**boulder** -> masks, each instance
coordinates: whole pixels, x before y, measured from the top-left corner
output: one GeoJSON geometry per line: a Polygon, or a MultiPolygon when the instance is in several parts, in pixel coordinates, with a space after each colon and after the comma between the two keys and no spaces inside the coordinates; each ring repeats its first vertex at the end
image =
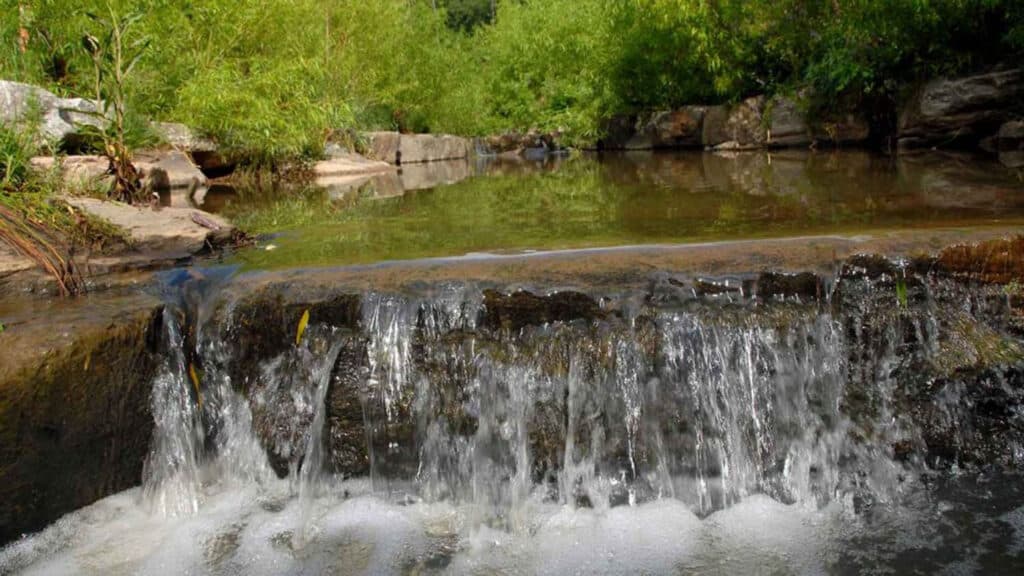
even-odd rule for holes
{"type": "Polygon", "coordinates": [[[819,122],[814,128],[814,138],[816,142],[823,142],[835,144],[853,144],[866,142],[869,138],[871,130],[870,125],[864,117],[852,112],[836,115],[819,122]]]}
{"type": "Polygon", "coordinates": [[[174,148],[188,155],[195,167],[209,177],[214,177],[229,174],[235,167],[235,162],[223,154],[213,140],[200,135],[187,126],[178,123],[156,122],[152,124],[154,130],[161,138],[165,142],[174,148]]]}
{"type": "Polygon", "coordinates": [[[144,184],[155,190],[164,190],[205,186],[209,180],[187,154],[179,150],[142,152],[136,155],[134,162],[136,166],[140,171],[144,180],[144,184]]]}
{"type": "Polygon", "coordinates": [[[696,148],[702,146],[702,127],[706,107],[698,106],[687,106],[676,110],[655,112],[649,115],[618,116],[609,121],[605,127],[606,136],[601,142],[600,147],[606,149],[639,150],[683,148],[696,148]]]}
{"type": "Polygon", "coordinates": [[[772,146],[787,147],[809,146],[814,142],[811,131],[806,120],[806,115],[795,100],[781,96],[775,96],[769,103],[769,127],[767,135],[768,144],[772,146]]]}
{"type": "Polygon", "coordinates": [[[314,164],[313,171],[317,178],[362,175],[394,171],[394,166],[383,161],[371,160],[355,154],[336,154],[332,159],[320,161],[314,164]]]}
{"type": "MultiPolygon", "coordinates": [[[[206,185],[208,180],[185,153],[175,150],[163,151],[146,151],[136,154],[134,164],[140,172],[143,185],[157,191],[206,185]]],[[[109,161],[105,157],[96,155],[64,156],[60,161],[60,166],[64,180],[72,191],[89,190],[110,185],[109,161]]],[[[56,157],[46,156],[32,158],[31,163],[35,169],[43,171],[53,170],[57,163],[56,157]]]]}
{"type": "Polygon", "coordinates": [[[399,157],[398,164],[418,163],[468,158],[470,151],[470,145],[468,140],[454,136],[425,134],[404,134],[400,136],[399,157]]]}
{"type": "Polygon", "coordinates": [[[64,156],[58,165],[57,158],[50,156],[33,157],[30,162],[33,168],[40,171],[50,171],[59,166],[64,180],[70,189],[78,191],[85,190],[91,190],[96,188],[110,185],[109,162],[105,157],[94,155],[64,156]]]}
{"type": "Polygon", "coordinates": [[[401,135],[396,132],[370,132],[364,134],[372,158],[394,165],[399,164],[401,160],[400,151],[401,135]]]}
{"type": "Polygon", "coordinates": [[[929,82],[919,89],[903,108],[898,119],[898,146],[903,150],[925,147],[948,146],[974,146],[987,136],[995,134],[1003,123],[1020,112],[1024,98],[1024,72],[1020,69],[1011,69],[952,79],[939,79],[929,82]]]}
{"type": "Polygon", "coordinates": [[[519,156],[534,159],[541,159],[565,149],[560,143],[561,133],[557,131],[553,132],[543,133],[532,130],[526,133],[511,132],[475,139],[470,143],[470,147],[478,156],[505,156],[510,158],[519,156]]]}
{"type": "Polygon", "coordinates": [[[750,149],[762,147],[767,143],[768,137],[764,121],[765,98],[761,96],[749,98],[734,106],[714,106],[706,108],[702,130],[702,142],[704,146],[713,148],[725,144],[728,149],[750,149]]]}
{"type": "Polygon", "coordinates": [[[1005,166],[1012,169],[1024,168],[1024,150],[1012,150],[1008,151],[1000,151],[998,157],[1000,162],[1005,166]]]}
{"type": "Polygon", "coordinates": [[[61,98],[44,89],[26,84],[0,80],[0,123],[9,124],[17,124],[27,121],[34,110],[41,114],[41,123],[39,137],[49,142],[58,142],[77,132],[80,126],[85,125],[100,127],[105,125],[105,120],[98,116],[98,108],[94,101],[77,98],[61,98]]]}

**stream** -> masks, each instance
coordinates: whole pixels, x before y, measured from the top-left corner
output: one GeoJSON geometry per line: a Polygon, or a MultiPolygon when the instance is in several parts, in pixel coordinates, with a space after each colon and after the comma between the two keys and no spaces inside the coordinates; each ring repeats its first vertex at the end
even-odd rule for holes
{"type": "Polygon", "coordinates": [[[938,249],[929,233],[952,239],[1019,231],[1024,218],[1024,182],[977,160],[927,157],[897,161],[854,151],[831,154],[649,154],[474,165],[422,188],[373,180],[305,190],[223,189],[206,193],[218,211],[267,231],[255,247],[197,267],[160,272],[140,290],[157,302],[137,346],[154,368],[136,371],[152,424],[143,462],[128,463],[138,481],[0,548],[0,574],[791,574],[1022,573],[1024,566],[1024,321],[1011,283],[956,275],[947,260],[920,256],[938,249]],[[898,254],[860,255],[865,246],[898,254]]]}

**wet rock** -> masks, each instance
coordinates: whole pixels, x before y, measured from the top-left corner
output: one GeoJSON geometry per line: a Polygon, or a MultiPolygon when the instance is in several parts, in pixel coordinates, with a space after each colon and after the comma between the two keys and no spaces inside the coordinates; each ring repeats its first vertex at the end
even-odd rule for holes
{"type": "Polygon", "coordinates": [[[526,291],[518,291],[508,295],[494,290],[486,290],[484,294],[484,312],[483,323],[493,329],[505,328],[515,331],[527,326],[547,324],[553,322],[567,322],[575,320],[591,320],[605,317],[605,313],[594,299],[584,294],[576,292],[557,292],[547,296],[539,296],[526,291]]]}
{"type": "Polygon", "coordinates": [[[970,465],[979,466],[1009,466],[1020,464],[1020,446],[1024,445],[1024,363],[1006,366],[993,366],[978,370],[969,370],[936,381],[926,388],[927,398],[916,398],[911,407],[913,416],[922,429],[923,457],[926,463],[933,468],[970,465]]]}
{"type": "Polygon", "coordinates": [[[13,322],[0,335],[0,462],[0,545],[47,525],[64,514],[139,483],[154,424],[149,405],[150,386],[159,362],[155,341],[161,315],[158,304],[149,298],[137,298],[119,302],[114,309],[92,296],[71,310],[56,310],[44,316],[45,321],[13,322]]]}
{"type": "Polygon", "coordinates": [[[134,248],[138,251],[157,255],[188,256],[207,248],[220,246],[230,241],[235,230],[229,223],[218,216],[187,208],[164,208],[157,210],[150,207],[134,206],[91,198],[69,197],[65,200],[74,207],[111,223],[127,233],[134,248]],[[215,227],[204,225],[204,221],[213,222],[215,227]]]}
{"type": "Polygon", "coordinates": [[[363,388],[367,376],[365,368],[366,356],[365,345],[359,339],[353,339],[342,348],[332,374],[331,386],[327,398],[327,430],[326,434],[330,459],[327,468],[337,474],[353,476],[366,476],[370,470],[370,460],[365,429],[364,399],[366,392],[363,388]]]}
{"type": "Polygon", "coordinates": [[[859,278],[876,279],[883,276],[895,277],[898,269],[896,265],[890,260],[883,256],[875,254],[859,254],[850,257],[842,265],[839,276],[844,279],[859,278]]]}
{"type": "Polygon", "coordinates": [[[105,125],[104,120],[96,115],[98,109],[94,102],[78,98],[61,98],[41,88],[21,83],[0,80],[0,123],[11,124],[19,124],[27,119],[30,112],[38,110],[42,117],[42,123],[40,129],[40,137],[50,142],[57,142],[73,135],[83,126],[101,127],[105,125]]]}
{"type": "Polygon", "coordinates": [[[998,149],[1001,151],[1018,150],[1024,147],[1024,120],[1014,120],[1003,124],[1000,128],[997,135],[998,149]]]}
{"type": "Polygon", "coordinates": [[[757,296],[762,299],[796,297],[811,300],[822,299],[827,293],[823,280],[815,274],[807,272],[792,274],[766,272],[759,275],[756,286],[757,296]]]}
{"type": "Polygon", "coordinates": [[[254,382],[259,370],[260,362],[277,357],[295,345],[297,326],[305,311],[310,311],[309,325],[321,324],[339,328],[355,328],[361,320],[361,298],[357,295],[348,294],[320,295],[305,293],[300,289],[290,291],[288,285],[267,287],[236,301],[225,320],[227,324],[221,328],[225,337],[234,343],[230,372],[236,375],[236,381],[241,389],[245,390],[254,382]]]}
{"type": "Polygon", "coordinates": [[[950,147],[974,146],[984,138],[997,132],[1002,124],[1015,114],[1019,114],[1021,103],[1024,99],[1024,71],[1017,69],[1001,70],[959,78],[934,80],[922,86],[904,107],[899,116],[898,125],[898,146],[904,150],[933,146],[950,147]]]}

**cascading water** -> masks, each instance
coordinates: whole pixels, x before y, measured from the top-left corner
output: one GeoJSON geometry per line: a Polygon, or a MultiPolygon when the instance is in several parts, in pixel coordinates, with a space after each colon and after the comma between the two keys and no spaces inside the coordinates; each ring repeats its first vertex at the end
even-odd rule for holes
{"type": "MultiPolygon", "coordinates": [[[[835,570],[847,557],[842,542],[860,542],[865,503],[894,503],[911,493],[921,463],[894,457],[897,446],[925,442],[926,433],[902,409],[900,367],[939,356],[940,333],[933,309],[904,312],[882,332],[863,312],[837,314],[833,306],[782,301],[768,304],[730,301],[628,304],[622,310],[606,303],[558,320],[562,310],[533,314],[526,299],[495,300],[472,285],[438,287],[425,295],[364,293],[356,314],[314,314],[304,334],[287,325],[283,343],[258,345],[267,353],[238,376],[246,345],[234,301],[206,303],[205,315],[165,313],[166,365],[153,385],[154,440],[140,496],[166,516],[186,566],[213,573],[476,573],[480,572],[593,573],[778,570],[800,572],[835,570]],[[204,318],[192,341],[184,337],[183,316],[204,318]]],[[[130,564],[129,572],[143,571],[163,556],[156,553],[130,564]]],[[[103,508],[74,522],[103,526],[103,508]]],[[[966,392],[951,385],[945,393],[951,406],[966,392]]],[[[103,559],[81,571],[98,572],[110,563],[103,559]]],[[[297,324],[305,306],[283,315],[297,324]]],[[[92,546],[91,541],[63,544],[70,550],[92,546]]],[[[952,408],[943,422],[960,422],[952,408]]],[[[41,564],[60,573],[62,564],[41,564]]]]}
{"type": "Polygon", "coordinates": [[[204,438],[199,407],[200,400],[198,382],[193,387],[190,377],[196,369],[186,362],[185,347],[178,323],[170,309],[165,309],[163,316],[167,355],[164,365],[153,383],[151,404],[155,425],[151,451],[145,464],[143,475],[144,497],[161,514],[171,516],[196,513],[199,509],[201,484],[199,465],[204,438]]]}

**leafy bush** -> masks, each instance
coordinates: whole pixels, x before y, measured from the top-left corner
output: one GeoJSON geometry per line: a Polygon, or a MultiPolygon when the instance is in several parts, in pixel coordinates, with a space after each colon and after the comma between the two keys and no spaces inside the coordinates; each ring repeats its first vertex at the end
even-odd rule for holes
{"type": "MultiPolygon", "coordinates": [[[[1024,54],[1024,3],[1014,0],[572,0],[278,0],[111,0],[120,14],[141,10],[140,35],[159,38],[140,62],[128,90],[129,108],[156,119],[184,121],[221,140],[239,154],[263,161],[286,156],[316,154],[327,132],[354,127],[481,134],[506,130],[565,130],[571,140],[592,140],[608,115],[694,103],[728,103],[752,94],[811,87],[819,105],[876,100],[892,103],[902,88],[929,77],[1019,61],[1024,54]]],[[[61,93],[89,94],[90,64],[79,47],[88,12],[97,12],[108,0],[0,0],[0,76],[47,85],[61,93]],[[28,50],[20,50],[20,30],[29,32],[28,50]]]]}
{"type": "Polygon", "coordinates": [[[0,124],[0,193],[18,188],[25,180],[29,174],[31,158],[35,151],[35,145],[29,132],[8,125],[0,124]]]}

